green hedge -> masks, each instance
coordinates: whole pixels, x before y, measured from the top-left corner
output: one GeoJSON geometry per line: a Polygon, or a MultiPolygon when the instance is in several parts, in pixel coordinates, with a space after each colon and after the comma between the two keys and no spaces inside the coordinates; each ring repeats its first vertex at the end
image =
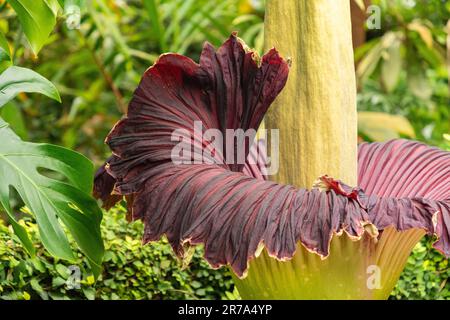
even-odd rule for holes
{"type": "MultiPolygon", "coordinates": [[[[143,230],[141,222],[128,223],[125,218],[123,209],[116,209],[104,214],[102,229],[106,250],[103,274],[95,284],[93,278],[86,270],[86,263],[81,256],[74,264],[52,258],[42,247],[38,241],[36,224],[20,221],[28,229],[38,250],[36,258],[29,258],[9,228],[0,222],[0,299],[6,299],[218,299],[232,299],[238,297],[227,269],[212,270],[201,257],[201,248],[196,249],[188,268],[183,269],[181,262],[175,258],[169,245],[163,241],[142,246],[140,241],[143,230]],[[68,289],[68,282],[71,278],[69,269],[72,264],[80,268],[82,278],[79,289],[68,289]]],[[[425,239],[416,247],[400,280],[390,299],[450,299],[450,283],[446,281],[450,276],[449,262],[431,248],[429,241],[425,239]]]]}
{"type": "MultiPolygon", "coordinates": [[[[391,299],[443,299],[450,300],[450,268],[449,259],[445,259],[442,255],[432,248],[432,240],[428,238],[424,238],[414,249],[408,260],[407,265],[401,276],[400,280],[391,295],[391,299]]],[[[442,141],[437,145],[442,149],[450,151],[450,135],[445,134],[442,141]]]]}
{"type": "Polygon", "coordinates": [[[450,300],[450,281],[448,281],[450,277],[450,268],[449,259],[445,259],[442,255],[432,248],[432,241],[426,237],[415,247],[413,252],[409,258],[407,265],[401,276],[400,280],[391,295],[391,299],[441,299],[450,300]]]}
{"type": "Polygon", "coordinates": [[[170,246],[166,241],[162,241],[142,246],[141,241],[144,226],[139,222],[127,223],[122,209],[115,209],[103,215],[102,231],[106,249],[103,273],[95,284],[91,275],[86,272],[86,263],[81,257],[74,263],[54,259],[42,248],[36,236],[37,228],[35,224],[21,221],[30,233],[39,253],[33,259],[28,256],[10,230],[0,221],[0,298],[5,299],[150,299],[222,299],[233,296],[233,284],[228,269],[212,270],[202,258],[200,248],[196,249],[188,268],[183,269],[182,264],[173,254],[170,246]],[[68,280],[73,279],[69,268],[72,264],[80,268],[82,278],[79,289],[68,289],[68,280]]]}

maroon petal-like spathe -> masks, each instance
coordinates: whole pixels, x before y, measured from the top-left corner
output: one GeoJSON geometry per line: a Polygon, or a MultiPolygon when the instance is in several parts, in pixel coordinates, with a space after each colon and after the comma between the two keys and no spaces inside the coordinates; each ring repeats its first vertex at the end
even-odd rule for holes
{"type": "Polygon", "coordinates": [[[447,256],[450,256],[450,168],[450,153],[418,142],[403,140],[394,140],[384,143],[361,144],[359,148],[358,171],[358,182],[367,194],[371,194],[375,205],[369,213],[374,224],[383,229],[391,224],[399,230],[406,230],[412,228],[423,228],[430,234],[437,234],[438,240],[433,246],[447,256]]]}
{"type": "MultiPolygon", "coordinates": [[[[103,208],[107,209],[107,210],[114,206],[115,204],[123,198],[123,196],[119,194],[112,194],[116,181],[107,171],[104,164],[96,173],[94,179],[95,183],[93,193],[94,197],[102,200],[103,204],[103,208]]],[[[112,156],[106,160],[106,164],[113,160],[114,156],[112,156]]]]}
{"type": "MultiPolygon", "coordinates": [[[[236,36],[232,35],[216,52],[211,45],[206,44],[198,64],[183,56],[172,54],[163,55],[144,75],[130,104],[127,116],[116,124],[106,140],[114,154],[106,166],[107,171],[115,181],[115,187],[111,193],[111,181],[101,169],[95,182],[97,195],[110,205],[121,195],[132,196],[131,210],[134,219],[142,219],[145,224],[144,241],[157,240],[165,234],[178,255],[182,255],[185,244],[204,244],[205,257],[213,267],[229,264],[239,277],[244,275],[249,261],[264,245],[270,255],[281,260],[292,258],[299,240],[308,250],[326,258],[329,253],[330,242],[333,235],[345,232],[351,237],[359,238],[367,231],[373,238],[386,227],[393,226],[398,230],[421,228],[438,237],[436,248],[449,256],[450,212],[449,203],[450,153],[406,140],[397,140],[382,144],[362,144],[359,149],[359,188],[352,188],[329,177],[321,177],[317,186],[322,189],[305,190],[264,180],[259,164],[234,165],[226,163],[225,158],[230,149],[211,154],[207,164],[174,164],[170,155],[178,142],[172,140],[172,133],[182,128],[191,139],[193,159],[212,147],[198,136],[194,123],[201,120],[204,129],[217,129],[224,133],[226,129],[257,129],[266,111],[286,82],[288,71],[287,63],[273,49],[259,60],[255,54],[246,50],[236,36]]],[[[248,142],[235,142],[234,151],[240,148],[249,149],[248,142]]],[[[248,154],[248,159],[261,157],[255,146],[248,154]]]]}

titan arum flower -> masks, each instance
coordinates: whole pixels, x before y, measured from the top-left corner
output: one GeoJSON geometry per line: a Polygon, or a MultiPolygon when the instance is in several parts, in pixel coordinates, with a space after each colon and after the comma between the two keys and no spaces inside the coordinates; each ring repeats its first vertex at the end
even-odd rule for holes
{"type": "MultiPolygon", "coordinates": [[[[434,247],[448,257],[450,253],[450,153],[418,142],[403,140],[394,140],[383,143],[363,143],[357,148],[358,186],[351,186],[326,175],[319,176],[311,189],[267,180],[254,156],[262,154],[248,151],[246,165],[228,164],[225,160],[230,147],[222,152],[209,153],[212,161],[207,163],[177,164],[172,161],[172,150],[179,143],[171,138],[174,131],[184,129],[194,141],[192,160],[210,146],[195,140],[194,122],[201,121],[204,130],[215,129],[223,133],[228,129],[258,129],[269,107],[286,84],[289,70],[288,64],[273,47],[261,59],[233,34],[217,51],[208,42],[204,45],[199,64],[188,58],[177,54],[164,54],[145,73],[130,103],[127,115],[115,125],[105,141],[114,154],[96,174],[94,194],[109,208],[126,196],[130,218],[143,220],[145,227],[143,242],[156,241],[165,235],[178,256],[185,256],[190,246],[203,244],[205,258],[214,269],[228,265],[234,273],[237,286],[243,298],[327,298],[376,299],[387,298],[398,278],[414,245],[426,234],[436,237],[434,247]]],[[[232,149],[249,150],[243,141],[235,141],[232,149]]],[[[269,22],[277,8],[269,4],[268,17],[269,22]]],[[[303,12],[308,12],[310,3],[302,0],[303,12]]],[[[283,130],[292,130],[279,123],[283,144],[283,130]]],[[[334,161],[339,162],[340,151],[336,149],[334,161]]],[[[282,114],[284,106],[277,103],[276,108],[282,114]]],[[[301,66],[302,62],[292,58],[292,63],[301,66]]],[[[283,147],[296,149],[295,144],[283,147]]],[[[310,27],[318,24],[310,20],[310,27]]],[[[312,126],[300,122],[298,126],[312,126]]]]}

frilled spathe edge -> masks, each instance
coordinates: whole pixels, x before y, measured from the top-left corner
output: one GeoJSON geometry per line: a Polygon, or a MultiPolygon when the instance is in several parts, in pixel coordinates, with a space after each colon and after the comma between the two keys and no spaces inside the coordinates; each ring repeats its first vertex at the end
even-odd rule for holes
{"type": "MultiPolygon", "coordinates": [[[[398,230],[420,228],[438,237],[435,247],[449,257],[450,227],[450,153],[415,142],[404,140],[395,140],[385,143],[364,144],[359,147],[359,187],[353,188],[329,177],[322,177],[317,186],[322,189],[305,190],[264,180],[260,165],[241,165],[227,164],[224,159],[229,150],[211,155],[214,164],[173,164],[171,153],[177,142],[171,139],[173,131],[181,128],[195,137],[194,123],[199,120],[205,129],[217,129],[224,133],[226,129],[256,129],[269,106],[286,83],[288,66],[273,48],[258,61],[233,34],[216,52],[210,44],[205,45],[198,65],[186,57],[171,54],[162,56],[157,63],[146,71],[132,99],[127,116],[117,123],[106,140],[114,155],[96,177],[95,190],[108,206],[125,194],[132,200],[127,203],[134,219],[141,219],[145,222],[144,242],[157,240],[165,235],[178,255],[183,256],[183,244],[204,244],[205,258],[214,268],[228,264],[239,277],[244,276],[249,262],[264,246],[272,257],[282,260],[291,259],[299,242],[310,251],[326,258],[329,253],[330,242],[333,236],[344,232],[357,241],[365,232],[374,237],[386,227],[393,226],[398,230]]],[[[192,158],[210,146],[194,139],[192,158]]],[[[244,142],[233,147],[251,149],[244,142]]],[[[250,151],[246,153],[247,159],[256,155],[250,151]]]]}

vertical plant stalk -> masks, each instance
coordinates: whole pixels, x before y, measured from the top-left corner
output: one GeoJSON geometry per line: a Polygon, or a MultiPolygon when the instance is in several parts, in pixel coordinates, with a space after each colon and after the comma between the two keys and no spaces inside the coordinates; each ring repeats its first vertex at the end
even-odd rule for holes
{"type": "Polygon", "coordinates": [[[268,129],[280,129],[280,170],[274,178],[277,182],[291,184],[300,187],[311,188],[317,177],[326,174],[336,177],[351,185],[357,185],[357,133],[356,88],[351,32],[351,22],[349,1],[343,0],[332,1],[326,0],[311,1],[307,0],[291,1],[267,0],[265,24],[265,50],[275,46],[284,57],[291,59],[291,66],[287,85],[270,109],[264,123],[268,129]]]}
{"type": "MultiPolygon", "coordinates": [[[[352,42],[351,21],[349,1],[310,0],[286,1],[267,0],[265,23],[265,50],[276,47],[284,57],[292,60],[287,84],[270,109],[265,119],[266,129],[279,129],[279,172],[271,178],[280,183],[289,184],[310,189],[317,177],[326,174],[336,177],[351,185],[357,185],[357,131],[356,86],[352,42]]],[[[299,244],[294,258],[287,262],[280,262],[268,256],[266,252],[251,262],[248,276],[245,280],[234,279],[243,298],[299,299],[344,298],[374,298],[373,294],[367,291],[365,278],[367,266],[374,262],[365,254],[350,255],[356,252],[375,251],[375,244],[368,238],[363,243],[353,242],[345,234],[333,240],[331,254],[325,261],[299,244]],[[350,291],[341,290],[343,282],[355,282],[354,286],[346,286],[350,291]],[[341,258],[348,255],[347,261],[341,258]]],[[[377,293],[384,297],[387,293],[377,293]]]]}

